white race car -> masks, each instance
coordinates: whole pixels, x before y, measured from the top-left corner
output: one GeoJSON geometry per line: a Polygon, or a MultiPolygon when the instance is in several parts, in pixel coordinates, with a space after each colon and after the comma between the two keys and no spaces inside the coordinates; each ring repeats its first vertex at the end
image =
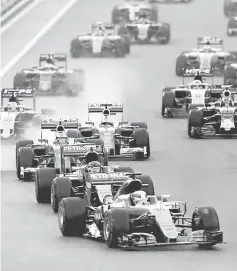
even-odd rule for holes
{"type": "Polygon", "coordinates": [[[199,69],[211,69],[212,73],[221,74],[223,73],[225,64],[230,61],[235,60],[235,56],[230,53],[223,50],[223,39],[218,37],[199,37],[198,40],[198,44],[197,48],[191,50],[185,51],[178,55],[176,59],[176,75],[181,76],[184,74],[185,69],[190,69],[194,68],[199,69]]]}
{"type": "Polygon", "coordinates": [[[35,93],[34,89],[15,89],[9,88],[7,89],[2,89],[1,94],[0,122],[0,135],[2,139],[6,139],[15,138],[20,136],[24,134],[25,129],[32,126],[36,121],[43,111],[41,112],[35,112],[35,93]],[[18,98],[33,98],[33,108],[28,108],[20,104],[18,98]],[[9,99],[7,105],[3,105],[5,98],[9,99]]]}
{"type": "Polygon", "coordinates": [[[223,85],[224,86],[218,85],[211,85],[202,82],[198,80],[194,80],[194,81],[186,85],[181,85],[178,87],[167,87],[163,89],[162,100],[162,117],[173,117],[179,115],[184,115],[182,114],[187,113],[192,109],[194,109],[198,107],[208,105],[220,99],[221,95],[226,87],[230,87],[223,85]]]}

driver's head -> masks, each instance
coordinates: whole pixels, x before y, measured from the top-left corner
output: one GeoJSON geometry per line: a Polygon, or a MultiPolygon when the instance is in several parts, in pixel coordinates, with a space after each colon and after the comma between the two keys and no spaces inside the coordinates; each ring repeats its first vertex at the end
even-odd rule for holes
{"type": "Polygon", "coordinates": [[[147,203],[147,196],[145,192],[141,190],[137,191],[136,191],[132,193],[131,194],[131,198],[132,202],[136,205],[146,205],[147,203]]]}
{"type": "Polygon", "coordinates": [[[17,101],[18,103],[17,98],[14,94],[14,93],[10,96],[9,101],[10,102],[16,102],[17,104],[17,101]]]}
{"type": "Polygon", "coordinates": [[[89,162],[87,166],[88,172],[91,173],[99,173],[101,169],[101,164],[97,161],[91,161],[93,162],[89,162]]]}
{"type": "Polygon", "coordinates": [[[52,57],[49,57],[46,62],[48,64],[54,65],[54,61],[53,61],[52,57]]]}

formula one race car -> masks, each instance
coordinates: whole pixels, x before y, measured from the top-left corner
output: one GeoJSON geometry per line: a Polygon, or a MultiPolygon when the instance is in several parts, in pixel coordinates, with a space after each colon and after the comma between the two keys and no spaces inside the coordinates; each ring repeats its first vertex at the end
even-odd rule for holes
{"type": "Polygon", "coordinates": [[[41,114],[46,113],[48,109],[44,109],[40,112],[36,112],[35,90],[30,88],[26,89],[17,89],[10,88],[6,89],[2,89],[1,94],[0,122],[0,135],[1,139],[7,139],[19,137],[24,134],[25,130],[30,127],[37,123],[37,118],[41,116],[41,114]],[[27,108],[19,103],[19,101],[24,101],[17,98],[32,98],[33,102],[33,108],[27,108]],[[8,104],[4,106],[4,100],[6,97],[8,100],[8,104]]]}
{"type": "Polygon", "coordinates": [[[60,172],[56,172],[55,168],[43,167],[42,166],[37,168],[35,174],[35,181],[36,199],[38,203],[50,203],[54,211],[57,212],[57,207],[60,200],[64,197],[70,196],[72,192],[75,192],[71,195],[79,196],[81,191],[80,186],[84,181],[84,173],[87,173],[91,170],[98,170],[98,163],[100,169],[108,167],[108,161],[106,152],[104,150],[103,145],[100,145],[92,140],[89,142],[85,143],[81,143],[67,144],[61,145],[60,150],[61,155],[59,159],[61,159],[61,168],[60,172]],[[70,189],[68,185],[70,181],[70,189]]]}
{"type": "Polygon", "coordinates": [[[58,212],[58,204],[62,198],[73,197],[79,197],[83,199],[89,199],[91,207],[97,207],[104,203],[103,202],[104,197],[108,195],[115,194],[123,182],[128,179],[127,173],[133,173],[133,169],[131,167],[111,166],[113,167],[103,166],[97,160],[97,158],[93,152],[93,160],[87,164],[79,167],[74,173],[67,174],[63,174],[59,175],[53,180],[51,188],[51,205],[54,212],[58,212]],[[92,188],[89,191],[86,186],[90,183],[92,188]],[[109,185],[109,180],[111,182],[109,185]]]}
{"type": "Polygon", "coordinates": [[[189,68],[190,69],[195,68],[208,69],[212,69],[213,73],[218,75],[223,73],[225,64],[230,61],[235,60],[235,56],[228,52],[223,52],[223,39],[216,37],[202,37],[198,39],[198,45],[197,49],[195,49],[188,51],[184,51],[176,57],[176,76],[182,76],[185,69],[189,68]],[[213,48],[215,44],[216,48],[213,48]]]}
{"type": "MultiPolygon", "coordinates": [[[[150,149],[149,134],[147,128],[147,124],[143,122],[133,122],[129,125],[127,121],[123,121],[123,104],[119,103],[109,104],[102,104],[90,103],[88,109],[89,121],[93,121],[91,125],[92,129],[96,128],[99,133],[100,138],[103,140],[105,148],[109,155],[109,158],[125,158],[146,159],[150,158],[150,149]]],[[[80,128],[83,130],[83,126],[80,128]]],[[[85,128],[88,130],[88,127],[85,128]]]]}
{"type": "Polygon", "coordinates": [[[101,22],[96,23],[92,24],[92,32],[88,34],[84,35],[80,35],[75,38],[71,41],[70,50],[72,58],[87,57],[93,56],[98,57],[115,57],[119,58],[124,57],[130,52],[130,41],[126,35],[121,35],[123,36],[118,35],[119,29],[116,34],[114,25],[109,24],[105,24],[101,22]]]}
{"type": "Polygon", "coordinates": [[[34,67],[30,69],[24,69],[18,73],[14,77],[14,88],[22,88],[31,87],[36,89],[38,95],[64,95],[71,96],[78,95],[80,91],[84,90],[84,71],[80,69],[67,70],[67,56],[64,54],[41,54],[39,60],[39,67],[34,67]],[[59,63],[59,66],[55,65],[59,63]]]}
{"type": "Polygon", "coordinates": [[[187,85],[181,85],[177,87],[167,87],[163,89],[162,98],[162,108],[161,113],[163,117],[174,117],[181,114],[188,113],[192,109],[202,106],[208,106],[209,104],[214,102],[221,98],[222,93],[227,86],[215,85],[210,85],[206,83],[203,83],[199,80],[195,80],[187,85]]]}
{"type": "Polygon", "coordinates": [[[223,238],[223,233],[220,229],[218,216],[214,208],[208,207],[195,208],[191,217],[185,217],[186,211],[186,203],[178,201],[169,201],[169,195],[160,196],[156,197],[149,187],[152,181],[148,176],[139,176],[135,178],[136,173],[128,174],[132,177],[123,182],[117,193],[113,196],[111,188],[101,195],[103,203],[100,207],[91,206],[90,197],[93,185],[100,188],[103,192],[103,187],[119,184],[117,180],[113,178],[95,178],[90,183],[83,199],[70,197],[62,199],[59,204],[58,221],[62,235],[67,236],[83,236],[103,240],[110,248],[119,247],[126,249],[132,248],[162,246],[185,245],[198,245],[201,247],[209,248],[217,244],[224,243],[223,238]],[[178,236],[188,236],[186,241],[181,241],[178,236]],[[185,231],[192,230],[189,234],[185,231]],[[148,180],[150,182],[143,182],[148,180]]]}
{"type": "Polygon", "coordinates": [[[237,61],[234,62],[229,64],[225,66],[224,73],[224,84],[228,85],[232,85],[236,87],[237,87],[237,61]]]}
{"type": "Polygon", "coordinates": [[[113,24],[117,24],[121,22],[121,20],[122,20],[128,23],[134,20],[141,15],[154,22],[158,22],[158,12],[157,7],[143,1],[144,2],[134,1],[128,1],[128,2],[119,6],[115,6],[112,12],[112,22],[113,24]]]}
{"type": "Polygon", "coordinates": [[[188,134],[190,138],[201,138],[207,136],[212,136],[237,137],[237,91],[233,92],[228,89],[223,92],[222,99],[214,104],[213,106],[207,107],[202,107],[195,109],[190,110],[188,118],[188,134]]]}
{"type": "MultiPolygon", "coordinates": [[[[53,167],[57,175],[62,172],[71,172],[72,168],[72,162],[68,157],[62,160],[62,153],[61,149],[62,145],[69,144],[74,144],[74,139],[67,137],[67,129],[78,129],[78,119],[65,119],[57,122],[47,120],[43,120],[41,126],[42,130],[48,129],[54,132],[53,134],[48,133],[45,140],[42,135],[43,133],[41,130],[41,139],[38,140],[38,143],[34,144],[34,141],[25,139],[23,140],[19,140],[16,144],[16,163],[17,175],[19,179],[30,179],[35,177],[35,172],[37,167],[41,166],[46,167],[53,167]]],[[[82,146],[86,144],[93,145],[100,143],[101,146],[103,144],[92,137],[86,139],[76,143],[82,146]]],[[[87,151],[89,150],[89,145],[87,151]]],[[[83,150],[87,149],[85,147],[83,150]]],[[[105,161],[106,165],[108,163],[105,161]]]]}
{"type": "Polygon", "coordinates": [[[141,43],[158,43],[165,44],[169,43],[170,39],[171,32],[170,25],[167,23],[156,23],[147,19],[141,18],[133,21],[127,24],[127,29],[129,33],[130,41],[130,42],[141,43]]]}
{"type": "Polygon", "coordinates": [[[224,12],[225,16],[230,16],[237,15],[237,0],[225,0],[224,5],[224,12]]]}
{"type": "Polygon", "coordinates": [[[227,35],[230,36],[237,36],[237,17],[233,17],[231,18],[230,18],[227,24],[227,35]]]}

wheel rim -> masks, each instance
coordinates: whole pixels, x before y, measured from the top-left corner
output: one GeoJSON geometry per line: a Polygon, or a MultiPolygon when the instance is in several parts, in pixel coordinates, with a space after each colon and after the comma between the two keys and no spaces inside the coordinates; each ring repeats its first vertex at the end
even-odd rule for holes
{"type": "Polygon", "coordinates": [[[104,239],[107,240],[109,239],[109,237],[111,229],[109,218],[105,218],[104,225],[104,239]]]}
{"type": "Polygon", "coordinates": [[[58,218],[60,229],[62,229],[64,225],[64,211],[63,207],[60,207],[59,210],[59,214],[58,218]]]}

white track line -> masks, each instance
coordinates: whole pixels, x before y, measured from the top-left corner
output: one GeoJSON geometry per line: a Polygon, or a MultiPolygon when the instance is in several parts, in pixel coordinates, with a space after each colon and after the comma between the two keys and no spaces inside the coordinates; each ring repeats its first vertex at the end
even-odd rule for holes
{"type": "Polygon", "coordinates": [[[78,0],[69,0],[69,1],[66,6],[63,7],[60,11],[44,28],[27,44],[17,55],[13,57],[9,63],[1,70],[0,75],[2,77],[3,77],[7,74],[9,70],[17,64],[28,51],[30,51],[45,34],[62,18],[66,13],[78,0]]]}
{"type": "MultiPolygon", "coordinates": [[[[46,0],[36,0],[30,4],[17,15],[8,22],[10,23],[8,23],[2,27],[1,26],[1,30],[0,35],[1,35],[16,23],[24,16],[30,11],[37,6],[40,2],[44,1],[46,0]]],[[[25,4],[27,1],[24,2],[24,3],[25,4]]],[[[22,4],[21,1],[20,3],[22,4]]],[[[3,18],[2,19],[3,21],[3,18]]]]}

